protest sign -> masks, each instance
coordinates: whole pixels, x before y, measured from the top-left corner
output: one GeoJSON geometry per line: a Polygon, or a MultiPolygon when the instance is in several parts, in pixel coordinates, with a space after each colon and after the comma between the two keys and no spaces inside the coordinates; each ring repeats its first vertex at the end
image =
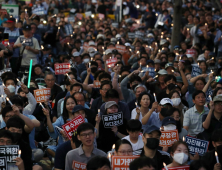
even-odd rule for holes
{"type": "Polygon", "coordinates": [[[130,163],[135,159],[139,157],[140,156],[112,156],[112,164],[113,170],[128,170],[129,168],[130,163]]]}
{"type": "Polygon", "coordinates": [[[2,9],[6,9],[8,14],[9,14],[9,17],[11,15],[15,18],[19,18],[19,5],[14,5],[2,4],[1,10],[2,9]]]}
{"type": "Polygon", "coordinates": [[[5,157],[0,157],[0,170],[4,170],[8,169],[7,166],[7,158],[5,157]]]}
{"type": "Polygon", "coordinates": [[[103,125],[104,123],[104,128],[112,128],[114,126],[119,126],[123,124],[123,113],[121,112],[117,113],[105,115],[102,115],[103,125]]]}
{"type": "Polygon", "coordinates": [[[115,50],[117,48],[113,47],[107,47],[107,49],[115,50]]]}
{"type": "Polygon", "coordinates": [[[51,89],[49,88],[44,88],[42,89],[34,90],[34,95],[37,102],[38,103],[44,102],[48,100],[50,97],[51,93],[51,89]]]}
{"type": "Polygon", "coordinates": [[[117,58],[113,58],[106,60],[106,63],[108,67],[114,67],[116,62],[117,62],[117,58]]]}
{"type": "Polygon", "coordinates": [[[7,10],[5,9],[0,9],[0,13],[7,14],[7,10]]]}
{"type": "Polygon", "coordinates": [[[85,17],[88,17],[92,15],[92,12],[91,11],[87,11],[86,13],[85,11],[85,17]]]}
{"type": "MultiPolygon", "coordinates": [[[[169,170],[189,170],[190,168],[190,166],[188,165],[184,166],[176,167],[166,168],[169,170]]],[[[164,168],[162,168],[162,170],[167,170],[164,168]]]]}
{"type": "Polygon", "coordinates": [[[89,46],[87,42],[84,42],[83,47],[84,50],[88,50],[89,46]]]}
{"type": "Polygon", "coordinates": [[[39,15],[45,15],[45,11],[44,7],[39,7],[32,10],[33,15],[34,14],[39,15]]]}
{"type": "Polygon", "coordinates": [[[82,124],[84,122],[84,118],[80,115],[78,116],[62,126],[63,129],[67,135],[70,140],[71,140],[73,134],[71,133],[75,131],[76,131],[76,130],[80,124],[82,124]]]}
{"type": "Polygon", "coordinates": [[[111,25],[113,26],[111,27],[118,28],[119,26],[120,25],[116,22],[113,22],[111,25]]]}
{"type": "Polygon", "coordinates": [[[83,17],[84,16],[80,13],[78,13],[77,12],[76,17],[81,20],[83,17]]]}
{"type": "Polygon", "coordinates": [[[187,49],[186,52],[186,54],[191,54],[192,55],[196,54],[196,51],[193,49],[187,49]]]}
{"type": "Polygon", "coordinates": [[[202,72],[201,67],[200,69],[198,65],[192,65],[192,68],[191,77],[195,77],[201,74],[202,74],[202,72]]]}
{"type": "Polygon", "coordinates": [[[100,81],[96,80],[94,80],[94,88],[100,88],[101,84],[100,81]]]}
{"type": "Polygon", "coordinates": [[[136,31],[135,34],[135,38],[143,39],[144,37],[144,33],[139,31],[136,31]]]}
{"type": "Polygon", "coordinates": [[[201,156],[205,154],[203,153],[206,153],[208,149],[209,143],[208,141],[202,140],[195,138],[187,136],[185,137],[185,141],[187,144],[189,149],[189,153],[193,155],[195,155],[195,153],[197,153],[201,156]]]}
{"type": "Polygon", "coordinates": [[[135,33],[133,32],[128,32],[128,38],[130,39],[134,39],[135,37],[135,33]]]}
{"type": "MultiPolygon", "coordinates": [[[[16,162],[16,161],[13,160],[18,157],[19,147],[19,145],[1,145],[0,148],[0,157],[5,157],[7,162],[7,169],[9,169],[9,167],[14,167],[16,162]]],[[[0,168],[1,166],[1,161],[0,163],[0,168]]]]}
{"type": "Polygon", "coordinates": [[[24,45],[29,46],[33,46],[33,42],[32,38],[19,37],[20,39],[20,43],[22,43],[24,45]]]}
{"type": "Polygon", "coordinates": [[[105,15],[100,13],[98,15],[99,19],[104,19],[105,17],[105,15]]]}
{"type": "Polygon", "coordinates": [[[165,146],[169,147],[173,145],[173,143],[179,140],[178,130],[170,130],[168,131],[161,131],[161,134],[159,146],[163,147],[165,146]]]}
{"type": "Polygon", "coordinates": [[[115,47],[117,51],[118,49],[118,52],[122,54],[126,52],[126,46],[122,45],[120,45],[116,44],[115,47]]]}
{"type": "Polygon", "coordinates": [[[54,64],[55,71],[55,75],[64,74],[65,74],[70,71],[70,64],[68,63],[56,63],[58,64],[54,64]]]}
{"type": "Polygon", "coordinates": [[[78,162],[74,160],[72,164],[72,166],[73,170],[86,170],[86,166],[87,164],[79,162],[78,162]]]}

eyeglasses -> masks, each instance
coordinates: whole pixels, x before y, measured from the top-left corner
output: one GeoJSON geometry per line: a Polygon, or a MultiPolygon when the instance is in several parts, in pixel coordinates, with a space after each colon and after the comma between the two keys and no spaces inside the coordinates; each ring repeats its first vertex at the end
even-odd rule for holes
{"type": "Polygon", "coordinates": [[[91,137],[94,133],[95,132],[91,132],[87,133],[84,133],[79,135],[85,138],[88,136],[91,137]]]}
{"type": "Polygon", "coordinates": [[[131,150],[126,151],[122,150],[124,151],[117,151],[122,154],[127,154],[125,153],[129,154],[132,154],[133,151],[131,150]]]}

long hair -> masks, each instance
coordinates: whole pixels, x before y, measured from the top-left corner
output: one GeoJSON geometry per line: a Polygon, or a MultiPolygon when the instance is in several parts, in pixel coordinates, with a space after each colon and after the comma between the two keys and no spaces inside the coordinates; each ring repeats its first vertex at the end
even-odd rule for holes
{"type": "Polygon", "coordinates": [[[74,100],[76,106],[76,101],[73,96],[69,96],[65,98],[63,108],[63,112],[62,116],[65,124],[66,120],[70,117],[69,116],[68,112],[66,108],[66,104],[68,99],[71,98],[74,100]]]}

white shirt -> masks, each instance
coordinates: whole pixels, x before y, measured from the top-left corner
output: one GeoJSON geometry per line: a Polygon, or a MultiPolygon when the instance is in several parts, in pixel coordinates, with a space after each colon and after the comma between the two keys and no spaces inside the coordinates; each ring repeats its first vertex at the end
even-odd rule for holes
{"type": "Polygon", "coordinates": [[[133,155],[140,155],[141,152],[144,145],[143,141],[142,140],[142,136],[139,135],[137,143],[132,143],[130,140],[129,134],[128,136],[127,136],[121,139],[126,139],[127,140],[131,143],[133,150],[133,155]]]}

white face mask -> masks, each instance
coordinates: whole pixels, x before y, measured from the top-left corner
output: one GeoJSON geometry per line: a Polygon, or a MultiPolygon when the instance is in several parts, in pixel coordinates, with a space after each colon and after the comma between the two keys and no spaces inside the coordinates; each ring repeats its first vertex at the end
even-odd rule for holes
{"type": "Polygon", "coordinates": [[[172,99],[171,99],[173,103],[173,106],[178,106],[181,102],[181,98],[174,98],[172,99]]]}
{"type": "Polygon", "coordinates": [[[222,96],[222,94],[218,94],[217,96],[222,96]]]}
{"type": "Polygon", "coordinates": [[[83,60],[84,63],[88,63],[90,60],[91,59],[87,58],[83,60]]]}
{"type": "Polygon", "coordinates": [[[167,124],[169,125],[163,126],[164,127],[164,131],[173,130],[174,130],[176,129],[176,125],[171,124],[167,124]]]}
{"type": "Polygon", "coordinates": [[[174,160],[175,161],[180,164],[184,164],[188,159],[188,155],[183,152],[179,153],[174,154],[173,158],[174,160]]]}
{"type": "Polygon", "coordinates": [[[11,85],[7,86],[8,90],[9,88],[10,93],[14,93],[15,91],[15,87],[11,85]]]}

